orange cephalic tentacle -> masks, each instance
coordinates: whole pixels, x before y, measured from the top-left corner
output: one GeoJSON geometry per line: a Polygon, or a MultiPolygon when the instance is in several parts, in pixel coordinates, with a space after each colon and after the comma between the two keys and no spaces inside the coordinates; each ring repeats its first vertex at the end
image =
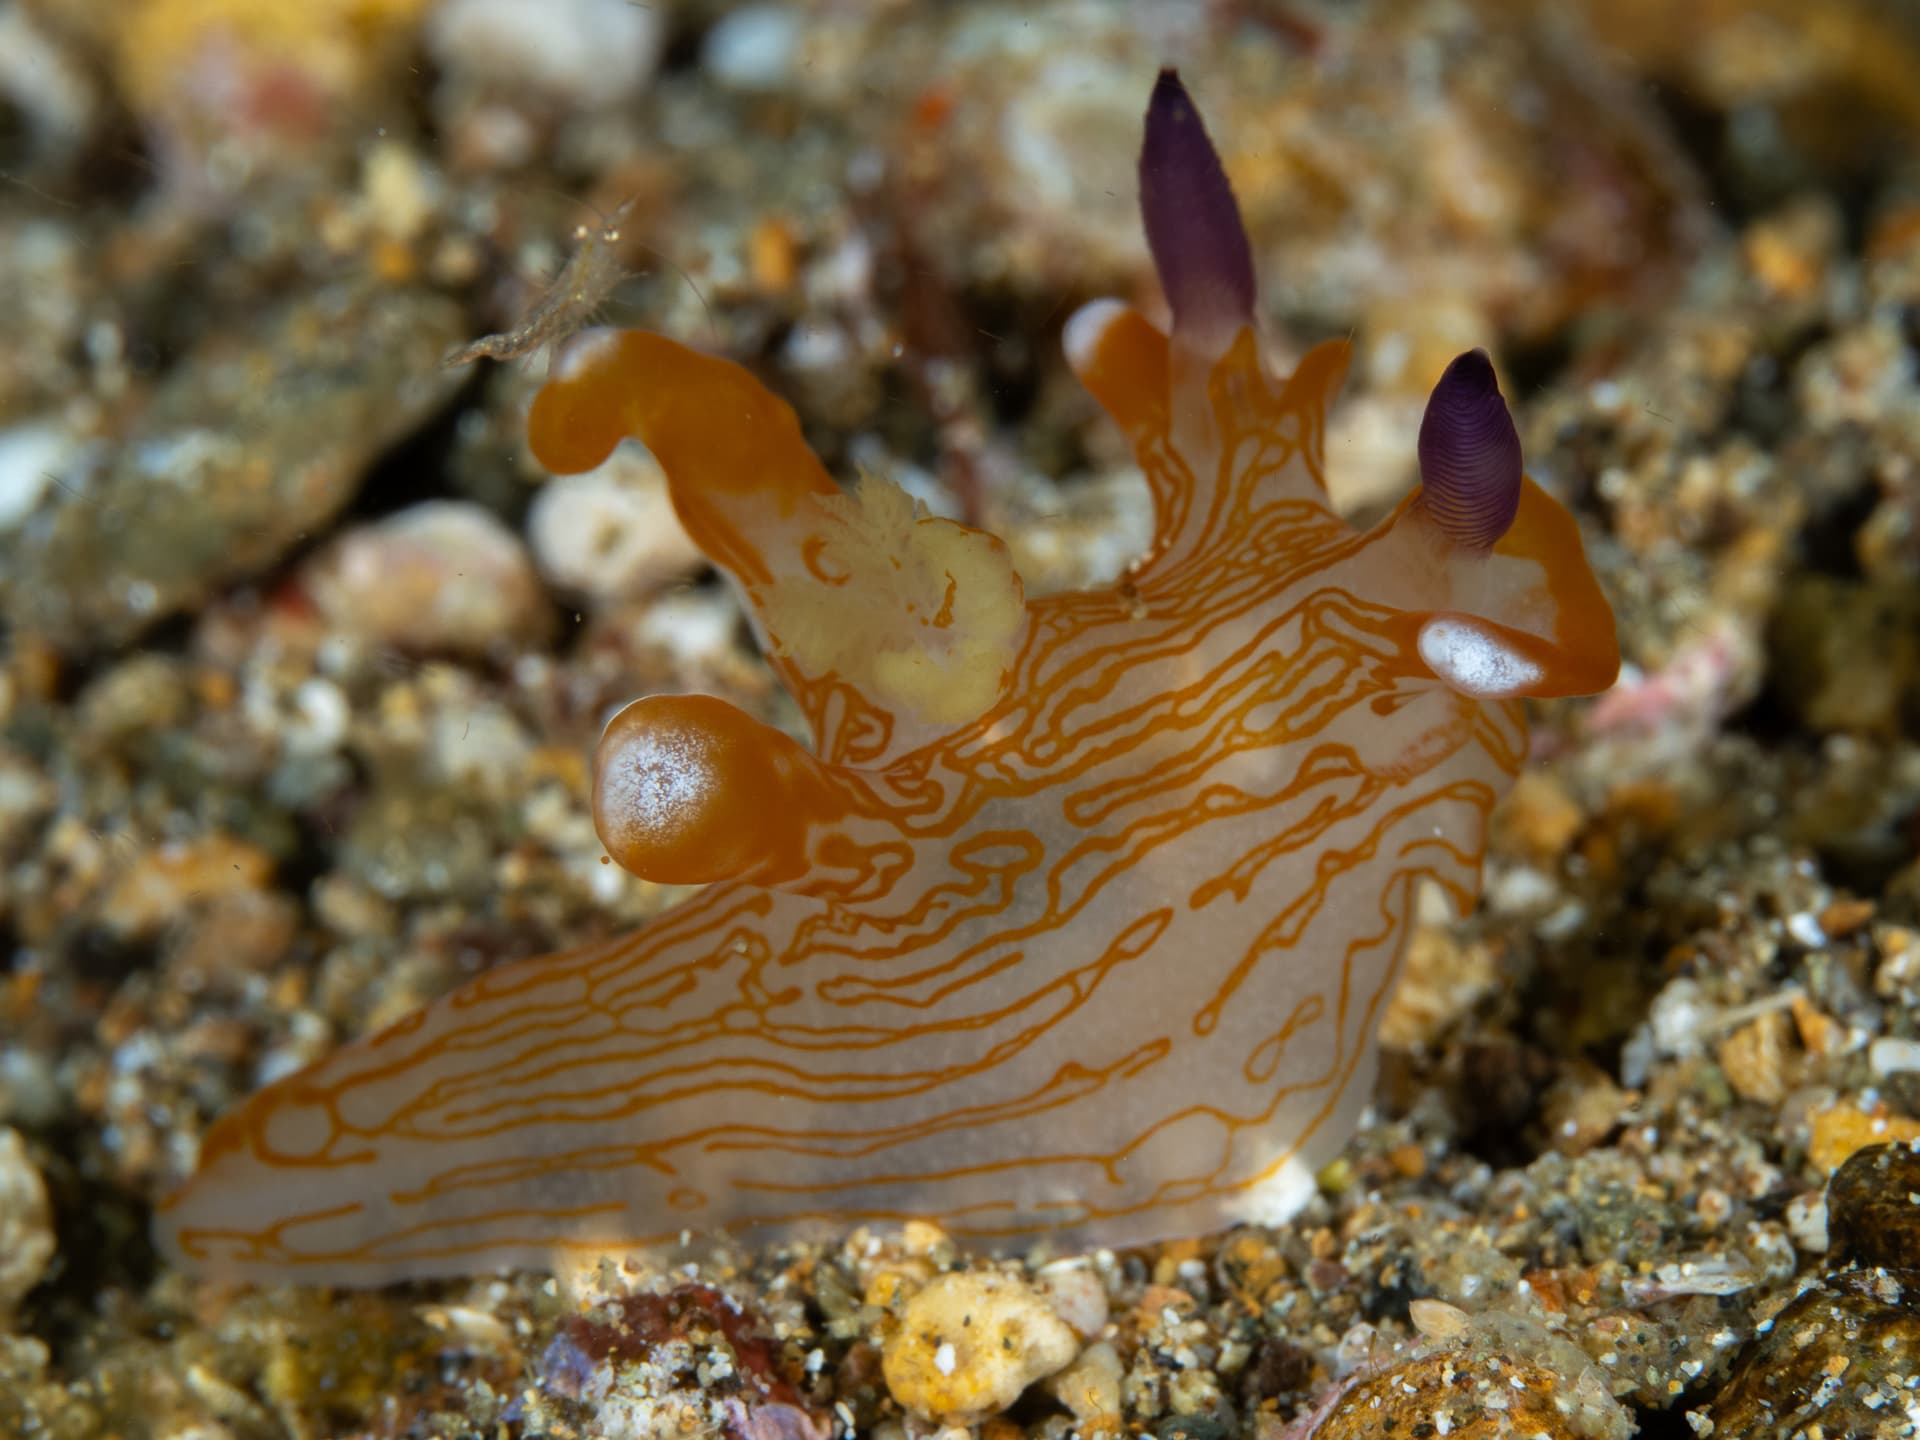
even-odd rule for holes
{"type": "Polygon", "coordinates": [[[632,437],[646,444],[668,474],[674,506],[689,534],[706,554],[750,587],[771,577],[770,556],[787,550],[805,497],[835,495],[838,489],[805,443],[794,410],[741,367],[645,332],[594,330],[576,337],[557,355],[549,380],[536,395],[528,419],[529,444],[537,461],[557,473],[575,473],[601,464],[621,439],[632,437]]]}
{"type": "Polygon", "coordinates": [[[635,874],[658,883],[691,884],[744,877],[767,886],[795,881],[810,871],[809,839],[848,815],[848,807],[817,759],[795,741],[718,698],[698,694],[652,696],[631,703],[610,721],[595,752],[592,802],[596,830],[615,861],[635,874]]]}

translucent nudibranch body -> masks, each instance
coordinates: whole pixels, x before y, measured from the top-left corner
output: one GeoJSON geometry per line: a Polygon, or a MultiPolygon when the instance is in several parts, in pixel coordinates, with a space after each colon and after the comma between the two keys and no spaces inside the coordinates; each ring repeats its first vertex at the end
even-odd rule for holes
{"type": "Polygon", "coordinates": [[[1257,339],[1250,255],[1228,184],[1184,89],[1167,74],[1149,104],[1141,186],[1149,236],[1174,319],[1170,334],[1112,301],[1088,306],[1067,327],[1069,362],[1134,445],[1157,505],[1151,552],[1114,588],[1027,600],[999,540],[921,512],[884,481],[839,491],[804,445],[793,412],[738,367],[645,333],[589,332],[561,353],[529,419],[532,449],[551,470],[583,471],[633,435],[659,458],[688,531],[740,587],[772,664],[812,725],[812,751],[710,697],[653,697],[614,719],[596,757],[596,818],[612,856],[645,876],[708,886],[630,938],[496,969],[399,1024],[259,1093],[210,1132],[197,1176],[163,1208],[161,1242],[187,1265],[235,1278],[358,1284],[517,1265],[670,1240],[686,1229],[753,1239],[920,1216],[989,1249],[1050,1233],[1058,1245],[1120,1245],[1289,1215],[1348,1137],[1372,1087],[1377,1026],[1425,881],[1467,906],[1476,894],[1488,815],[1526,755],[1521,698],[1603,690],[1618,669],[1613,624],[1568,514],[1521,473],[1484,356],[1455,362],[1420,441],[1429,483],[1372,530],[1356,531],[1329,508],[1322,479],[1325,411],[1348,362],[1345,344],[1323,344],[1280,380],[1257,339]]]}

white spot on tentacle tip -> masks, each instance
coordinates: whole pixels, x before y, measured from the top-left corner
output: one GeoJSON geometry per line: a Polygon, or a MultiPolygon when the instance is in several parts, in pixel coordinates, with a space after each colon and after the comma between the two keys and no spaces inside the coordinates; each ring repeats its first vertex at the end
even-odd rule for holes
{"type": "Polygon", "coordinates": [[[1497,698],[1513,695],[1541,679],[1541,667],[1502,644],[1496,636],[1458,619],[1444,618],[1430,621],[1419,631],[1418,648],[1422,659],[1452,688],[1476,697],[1497,698]]]}
{"type": "Polygon", "coordinates": [[[670,732],[663,735],[645,735],[623,744],[601,781],[603,797],[610,811],[642,830],[656,833],[676,825],[703,803],[712,781],[706,748],[684,733],[670,732]]]}
{"type": "Polygon", "coordinates": [[[1091,366],[1106,329],[1127,309],[1121,301],[1111,298],[1101,298],[1083,305],[1070,318],[1063,330],[1062,347],[1069,364],[1076,372],[1083,372],[1091,366]]]}

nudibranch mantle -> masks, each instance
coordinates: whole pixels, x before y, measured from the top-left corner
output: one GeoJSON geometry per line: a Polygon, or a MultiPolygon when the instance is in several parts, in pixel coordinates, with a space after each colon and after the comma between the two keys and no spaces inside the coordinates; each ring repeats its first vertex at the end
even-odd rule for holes
{"type": "Polygon", "coordinates": [[[493,970],[398,1024],[263,1090],[209,1132],[198,1174],[162,1207],[159,1238],[180,1263],[229,1278],[371,1284],[647,1246],[692,1230],[760,1240],[820,1227],[928,1218],[963,1240],[1002,1250],[1044,1231],[1060,1245],[1120,1245],[1287,1217],[1349,1135],[1372,1087],[1377,1024],[1426,880],[1466,907],[1477,892],[1488,813],[1522,766],[1527,739],[1519,697],[1589,693],[1611,684],[1618,663],[1611,619],[1568,514],[1520,472],[1518,444],[1484,355],[1463,355],[1440,382],[1419,441],[1425,486],[1364,534],[1333,513],[1322,485],[1326,409],[1347,367],[1345,344],[1322,344],[1281,381],[1261,355],[1249,250],[1230,188],[1185,91],[1169,72],[1153,91],[1142,161],[1142,212],[1173,322],[1169,333],[1113,301],[1087,307],[1066,329],[1069,363],[1134,445],[1157,507],[1151,552],[1115,587],[1028,600],[998,539],[922,512],[882,481],[842,494],[803,443],[793,411],[738,367],[642,332],[589,332],[559,355],[529,417],[530,444],[550,470],[583,471],[632,435],[660,459],[688,532],[739,585],[771,663],[812,726],[812,750],[710,696],[651,696],[614,718],[596,756],[596,822],[611,854],[641,875],[707,887],[631,937],[493,970]]]}

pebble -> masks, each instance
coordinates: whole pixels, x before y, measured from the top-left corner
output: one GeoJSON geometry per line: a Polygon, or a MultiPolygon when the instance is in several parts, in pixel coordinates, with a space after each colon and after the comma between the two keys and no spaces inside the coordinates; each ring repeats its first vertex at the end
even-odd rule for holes
{"type": "Polygon", "coordinates": [[[1819,575],[1799,575],[1790,582],[1767,635],[1773,687],[1803,726],[1818,733],[1898,734],[1905,708],[1920,685],[1920,600],[1904,582],[1885,584],[1819,575]]]}
{"type": "Polygon", "coordinates": [[[681,524],[668,495],[665,473],[649,453],[636,446],[622,443],[606,463],[589,472],[552,479],[536,496],[528,517],[528,538],[540,573],[553,587],[598,601],[640,598],[699,571],[706,561],[681,524]]]}
{"type": "Polygon", "coordinates": [[[1920,1284],[1920,1274],[1855,1269],[1826,1279],[1795,1298],[1744,1352],[1706,1412],[1715,1437],[1745,1437],[1803,1435],[1852,1436],[1903,1434],[1912,1377],[1920,1373],[1920,1312],[1908,1298],[1920,1284]]]}
{"type": "Polygon", "coordinates": [[[428,779],[444,783],[475,786],[484,792],[512,790],[520,785],[533,745],[515,717],[504,706],[479,700],[464,714],[448,708],[434,712],[429,722],[424,772],[428,779]]]}
{"type": "Polygon", "coordinates": [[[33,834],[40,821],[54,809],[58,796],[57,787],[30,758],[4,745],[0,745],[0,855],[9,856],[33,834]]]}
{"type": "Polygon", "coordinates": [[[1920,1138],[1920,1122],[1904,1115],[1870,1112],[1844,1101],[1822,1109],[1812,1119],[1808,1150],[1808,1163],[1822,1173],[1838,1169],[1851,1155],[1866,1147],[1888,1142],[1909,1142],[1920,1138]]]}
{"type": "Polygon", "coordinates": [[[1082,1432],[1105,1431],[1121,1435],[1125,1429],[1121,1418],[1122,1386],[1125,1370],[1111,1343],[1100,1341],[1088,1346],[1070,1365],[1046,1381],[1048,1391],[1071,1411],[1082,1432]]]}
{"type": "Polygon", "coordinates": [[[0,431],[0,531],[10,530],[24,520],[41,501],[72,456],[75,445],[65,428],[48,419],[28,420],[0,431]]]}
{"type": "Polygon", "coordinates": [[[336,934],[348,939],[388,941],[398,932],[399,913],[387,899],[365,884],[339,871],[332,871],[316,880],[311,890],[311,903],[316,918],[336,934]]]}
{"type": "Polygon", "coordinates": [[[1787,1204],[1783,1219],[1789,1234],[1797,1248],[1812,1254],[1823,1254],[1829,1249],[1828,1215],[1824,1197],[1815,1195],[1797,1196],[1787,1204]]]}
{"type": "Polygon", "coordinates": [[[882,1368],[888,1390],[903,1408],[949,1425],[970,1425],[1010,1406],[1030,1384],[1062,1371],[1081,1349],[1073,1330],[1032,1286],[1017,1277],[987,1272],[941,1274],[910,1297],[882,1351],[882,1368]]]}
{"type": "MultiPolygon", "coordinates": [[[[328,114],[364,114],[377,101],[377,87],[406,52],[406,41],[431,0],[317,0],[296,6],[262,5],[252,0],[137,0],[115,8],[110,32],[119,96],[148,131],[161,130],[174,145],[193,145],[212,169],[234,168],[236,157],[215,157],[223,138],[233,147],[313,140],[324,129],[311,119],[315,107],[328,114]]],[[[255,164],[284,153],[275,147],[252,153],[255,164]]],[[[189,156],[170,152],[168,162],[183,166],[189,156]]]]}
{"type": "Polygon", "coordinates": [[[1522,774],[1505,804],[1497,811],[1493,823],[1496,842],[1503,849],[1518,852],[1537,866],[1552,867],[1566,853],[1587,823],[1586,812],[1561,779],[1548,771],[1529,771],[1522,774]]]}
{"type": "MultiPolygon", "coordinates": [[[[1138,262],[1145,240],[1134,216],[1136,190],[1126,169],[1132,162],[1127,149],[1090,143],[1088,137],[1119,132],[1135,121],[1138,59],[1102,47],[1088,34],[1073,34],[1070,23],[1058,37],[1067,46],[1055,54],[1022,53],[1023,39],[1003,36],[999,42],[1014,52],[995,57],[1011,73],[1024,73],[1024,83],[1005,92],[998,136],[1004,152],[1000,162],[977,176],[976,185],[999,188],[997,197],[1013,209],[1004,232],[1009,241],[1084,250],[1095,273],[1138,262]]],[[[1009,254],[1017,274],[1031,274],[1022,262],[1045,259],[1015,247],[1009,254]]]]}
{"type": "Polygon", "coordinates": [[[1464,1338],[1470,1329],[1468,1314],[1455,1306],[1432,1298],[1416,1298],[1408,1303],[1409,1320],[1419,1333],[1430,1340],[1449,1341],[1464,1338]]]}
{"type": "Polygon", "coordinates": [[[302,681],[294,688],[292,709],[282,727],[282,741],[288,753],[295,756],[324,756],[332,753],[344,742],[350,730],[352,715],[349,701],[339,686],[326,678],[314,676],[302,681]]]}
{"type": "Polygon", "coordinates": [[[217,985],[229,993],[244,989],[286,955],[298,932],[301,911],[291,898],[276,891],[234,890],[196,898],[196,915],[170,935],[162,972],[170,984],[197,995],[217,985]]]}
{"type": "Polygon", "coordinates": [[[75,228],[28,215],[0,213],[0,307],[10,316],[12,332],[8,353],[0,357],[0,414],[22,425],[50,422],[59,408],[69,403],[83,382],[82,356],[98,264],[75,228]]]}
{"type": "Polygon", "coordinates": [[[416,153],[398,139],[381,139],[368,148],[362,163],[362,189],[373,224],[383,235],[403,243],[415,241],[427,227],[443,197],[442,186],[429,165],[416,153]]]}
{"type": "Polygon", "coordinates": [[[1083,1338],[1090,1339],[1098,1335],[1108,1321],[1110,1305],[1105,1282],[1089,1257],[1080,1256],[1053,1262],[1041,1268],[1037,1277],[1056,1314],[1083,1338]]]}
{"type": "Polygon", "coordinates": [[[11,1310],[40,1281],[55,1252],[56,1243],[48,1194],[42,1177],[28,1155],[20,1134],[11,1128],[0,1128],[0,1314],[11,1310]]]}
{"type": "Polygon", "coordinates": [[[663,7],[610,0],[446,0],[433,13],[426,28],[427,48],[449,79],[488,88],[529,92],[571,107],[596,108],[628,102],[643,93],[654,75],[665,43],[663,7]]]}
{"type": "Polygon", "coordinates": [[[169,842],[142,852],[114,884],[101,908],[101,919],[108,928],[124,938],[149,937],[186,916],[189,908],[225,896],[262,890],[272,878],[274,863],[268,854],[242,840],[217,832],[194,839],[169,842]]]}
{"type": "Polygon", "coordinates": [[[1832,1264],[1875,1267],[1920,1272],[1920,1156],[1910,1144],[1878,1144],[1854,1151],[1831,1177],[1827,1188],[1828,1252],[1832,1264]]]}
{"type": "Polygon", "coordinates": [[[497,823],[472,787],[452,783],[436,785],[397,775],[375,787],[360,806],[340,843],[339,868],[349,879],[392,902],[450,898],[472,902],[488,895],[492,885],[497,823]]]}
{"type": "Polygon", "coordinates": [[[54,1058],[45,1052],[22,1045],[0,1047],[0,1120],[10,1120],[38,1128],[50,1126],[60,1118],[69,1097],[63,1087],[54,1058]]]}
{"type": "Polygon", "coordinates": [[[1876,1078],[1884,1078],[1896,1074],[1920,1071],[1920,1041],[1911,1038],[1884,1036],[1871,1041],[1868,1051],[1869,1065],[1876,1078]]]}
{"type": "Polygon", "coordinates": [[[632,619],[631,632],[634,639],[668,653],[677,664],[689,668],[725,666],[733,654],[734,638],[742,625],[741,609],[732,589],[686,591],[660,597],[632,619]]]}
{"type": "Polygon", "coordinates": [[[1635,1430],[1627,1412],[1599,1384],[1569,1380],[1537,1364],[1501,1354],[1448,1351],[1422,1357],[1364,1376],[1339,1396],[1312,1432],[1312,1440],[1381,1440],[1405,1436],[1448,1436],[1455,1440],[1503,1440],[1507,1437],[1544,1437],[1548,1440],[1623,1440],[1635,1430]]]}
{"type": "Polygon", "coordinates": [[[538,642],[550,632],[553,616],[531,561],[519,538],[490,512],[468,501],[437,500],[420,503],[377,522],[352,528],[311,560],[302,575],[307,590],[328,623],[364,642],[406,650],[487,657],[498,646],[517,648],[538,642]]]}
{"type": "Polygon", "coordinates": [[[173,657],[150,653],[131,656],[89,682],[76,701],[76,742],[89,754],[102,754],[132,748],[137,741],[151,741],[186,722],[191,712],[189,681],[183,666],[173,657]]]}
{"type": "Polygon", "coordinates": [[[1716,1057],[1729,1084],[1742,1099],[1764,1104],[1778,1104],[1787,1093],[1788,1081],[1786,1067],[1790,1028],[1788,1017],[1778,1010],[1760,1015],[1734,1031],[1716,1048],[1716,1057]]]}
{"type": "Polygon", "coordinates": [[[40,27],[25,6],[12,6],[0,12],[0,93],[17,114],[33,149],[49,161],[64,162],[86,142],[102,108],[96,84],[81,64],[58,41],[57,36],[40,27]]]}
{"type": "Polygon", "coordinates": [[[438,361],[465,331],[458,307],[438,294],[371,289],[321,291],[273,311],[247,336],[220,335],[173,365],[122,445],[90,471],[74,470],[22,525],[0,533],[0,602],[20,629],[74,651],[118,646],[170,614],[195,608],[219,590],[270,567],[333,518],[351,499],[370,463],[434,412],[459,382],[438,361]]]}
{"type": "Polygon", "coordinates": [[[708,33],[702,45],[701,66],[719,83],[737,89],[752,91],[778,89],[792,70],[802,33],[802,18],[784,6],[771,4],[752,4],[735,10],[721,18],[708,33]]]}
{"type": "Polygon", "coordinates": [[[1702,1415],[1716,1436],[1851,1435],[1909,1433],[1884,1427],[1905,1425],[1913,1377],[1920,1374],[1920,1314],[1910,1298],[1920,1291],[1920,1154],[1908,1143],[1879,1143],[1854,1149],[1832,1176],[1823,1202],[1828,1275],[1803,1289],[1744,1349],[1728,1381],[1702,1415]]]}

